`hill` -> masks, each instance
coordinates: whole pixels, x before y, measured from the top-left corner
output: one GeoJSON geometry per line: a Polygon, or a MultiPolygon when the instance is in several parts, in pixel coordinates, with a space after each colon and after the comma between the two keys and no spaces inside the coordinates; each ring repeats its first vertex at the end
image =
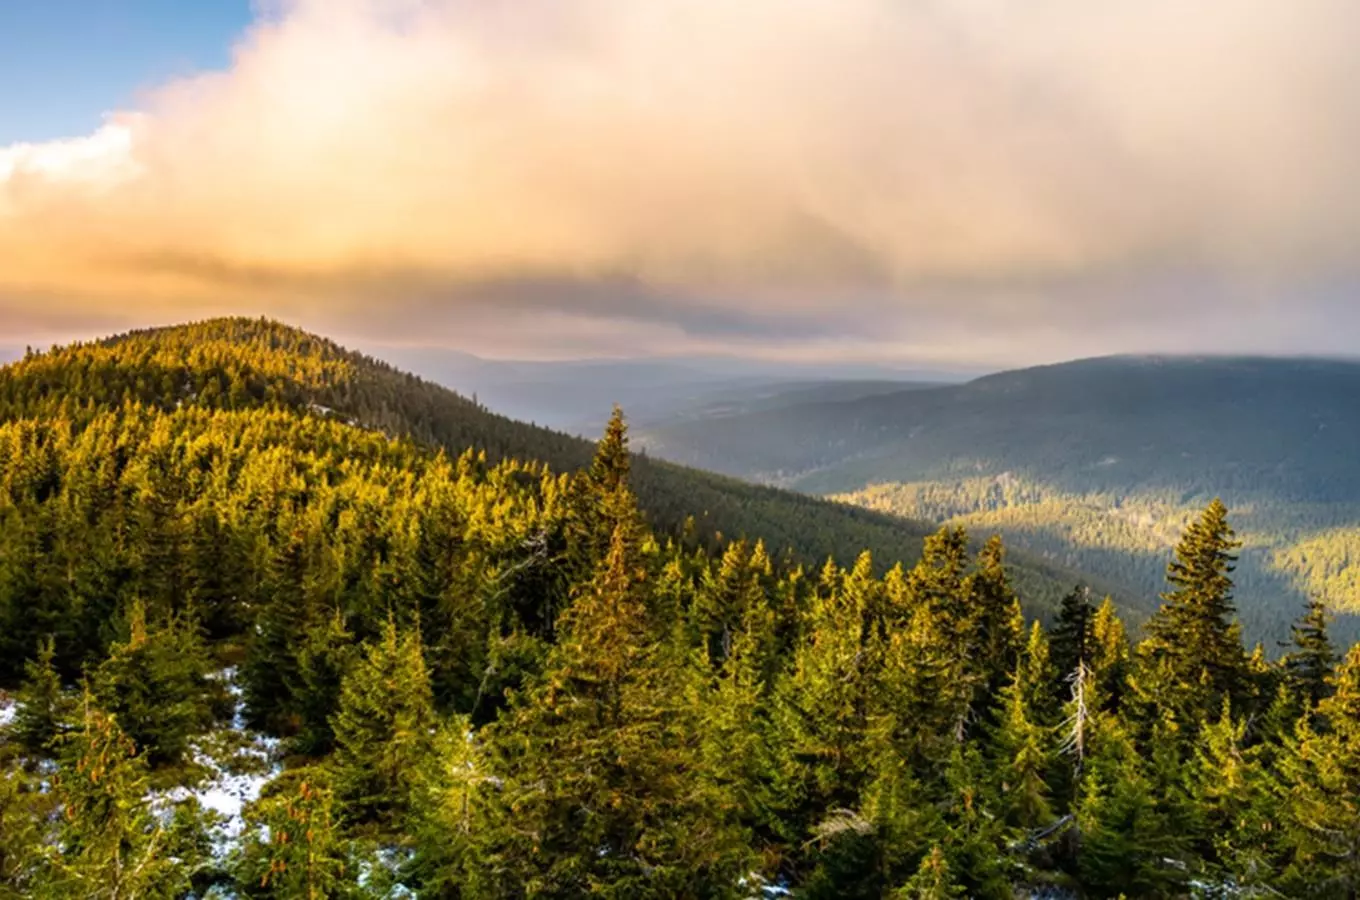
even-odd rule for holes
{"type": "Polygon", "coordinates": [[[672,424],[647,429],[640,439],[654,454],[727,473],[908,515],[1001,530],[1016,546],[1151,592],[1161,584],[1167,550],[1191,514],[1215,495],[1226,499],[1245,545],[1238,579],[1243,619],[1256,634],[1278,635],[1308,594],[1319,594],[1338,610],[1360,609],[1354,574],[1360,562],[1360,469],[1354,465],[1354,449],[1360,441],[1360,365],[1342,361],[1248,358],[1115,357],[1007,372],[956,385],[672,424]]]}
{"type": "Polygon", "coordinates": [[[682,357],[655,359],[590,359],[554,361],[490,360],[459,352],[420,348],[383,348],[374,354],[429,381],[448,386],[513,419],[532,422],[571,434],[594,436],[603,428],[613,404],[623,406],[634,424],[666,421],[720,410],[729,412],[814,399],[823,392],[826,399],[851,399],[922,383],[959,382],[965,377],[954,372],[892,369],[867,365],[800,364],[743,360],[721,357],[682,357]]]}
{"type": "MultiPolygon", "coordinates": [[[[460,454],[469,447],[485,452],[490,460],[514,459],[544,462],[557,472],[575,470],[590,462],[593,443],[498,415],[464,396],[313,335],[271,321],[223,319],[191,325],[145,330],[32,355],[0,371],[0,422],[21,418],[86,417],[133,401],[166,410],[189,408],[235,410],[268,405],[340,420],[460,454]]],[[[935,526],[892,515],[745,482],[644,457],[635,460],[634,486],[649,523],[665,535],[687,534],[711,548],[736,538],[763,539],[772,550],[814,566],[831,557],[847,566],[866,548],[882,566],[918,559],[922,540],[935,526]]],[[[1013,561],[1016,577],[1033,611],[1046,612],[1079,576],[1067,568],[1020,555],[1013,561]]],[[[1114,586],[1098,583],[1097,590],[1119,592],[1114,586]]]]}
{"type": "MultiPolygon", "coordinates": [[[[34,354],[0,373],[0,897],[412,897],[800,897],[1231,896],[1258,885],[1279,896],[1348,896],[1360,881],[1347,862],[1360,816],[1334,798],[1356,793],[1360,646],[1339,661],[1320,606],[1299,623],[1291,653],[1277,663],[1248,653],[1231,618],[1228,511],[1210,503],[1177,544],[1178,586],[1133,642],[1114,602],[1072,591],[1051,623],[1027,622],[1001,539],[972,547],[963,528],[930,534],[915,565],[884,570],[867,556],[808,569],[774,560],[760,544],[682,528],[683,540],[648,527],[633,486],[644,469],[654,492],[726,492],[729,482],[633,456],[618,411],[594,446],[490,416],[476,404],[290,328],[230,319],[34,354]],[[567,473],[515,456],[587,450],[588,465],[567,473]],[[439,438],[492,448],[444,453],[439,438]]],[[[779,491],[734,486],[731,507],[801,529],[845,518],[903,532],[909,523],[779,491]]]]}

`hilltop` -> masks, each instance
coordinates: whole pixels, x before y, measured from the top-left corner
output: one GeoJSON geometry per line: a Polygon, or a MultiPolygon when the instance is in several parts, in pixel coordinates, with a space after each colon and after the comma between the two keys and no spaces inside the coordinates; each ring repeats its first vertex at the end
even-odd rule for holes
{"type": "MultiPolygon", "coordinates": [[[[589,463],[594,443],[499,415],[467,397],[318,336],[273,321],[233,318],[138,331],[34,354],[0,370],[0,422],[22,417],[85,416],[134,401],[165,410],[192,408],[236,410],[265,406],[334,419],[458,454],[472,447],[490,458],[543,462],[556,471],[572,471],[589,463]]],[[[660,533],[691,538],[711,548],[736,538],[762,539],[772,551],[814,566],[832,557],[846,566],[867,549],[881,565],[914,561],[933,524],[763,486],[650,458],[643,453],[634,460],[634,486],[646,518],[660,533]]],[[[1019,554],[1011,558],[1018,582],[1032,610],[1044,612],[1082,576],[1065,567],[1019,554]]],[[[1096,590],[1116,593],[1131,606],[1148,608],[1116,585],[1096,579],[1096,590]]]]}

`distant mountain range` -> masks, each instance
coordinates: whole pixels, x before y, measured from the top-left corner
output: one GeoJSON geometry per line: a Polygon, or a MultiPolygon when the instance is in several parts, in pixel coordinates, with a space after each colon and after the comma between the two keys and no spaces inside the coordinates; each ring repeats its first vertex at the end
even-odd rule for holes
{"type": "Polygon", "coordinates": [[[821,399],[850,400],[923,384],[957,383],[978,373],[962,371],[849,364],[818,365],[741,360],[728,357],[680,357],[656,359],[594,359],[551,361],[490,360],[463,353],[438,349],[374,348],[373,353],[426,379],[449,387],[505,415],[578,435],[593,436],[602,428],[614,403],[623,406],[633,423],[646,424],[760,409],[772,404],[821,399]]]}
{"type": "Polygon", "coordinates": [[[1228,502],[1245,545],[1239,570],[1239,603],[1248,631],[1260,635],[1280,636],[1308,593],[1322,596],[1338,610],[1360,611],[1360,364],[1348,361],[1256,358],[1113,357],[1001,373],[958,384],[843,398],[824,398],[651,425],[638,437],[651,453],[687,464],[919,518],[954,521],[1005,534],[1013,544],[1150,595],[1160,588],[1168,551],[1191,513],[1216,495],[1228,502]]]}

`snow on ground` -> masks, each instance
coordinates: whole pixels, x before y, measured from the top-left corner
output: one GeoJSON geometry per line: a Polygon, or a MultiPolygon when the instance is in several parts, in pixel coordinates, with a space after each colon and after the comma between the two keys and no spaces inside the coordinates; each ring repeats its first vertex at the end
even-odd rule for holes
{"type": "Polygon", "coordinates": [[[231,724],[205,735],[193,744],[193,763],[203,773],[193,786],[180,786],[158,794],[152,801],[167,814],[173,805],[193,799],[203,808],[218,815],[211,833],[219,855],[225,855],[235,845],[245,827],[243,814],[246,806],[258,799],[265,785],[283,771],[279,741],[245,729],[242,692],[235,680],[236,669],[228,668],[214,674],[215,679],[225,682],[235,706],[231,724]]]}
{"type": "Polygon", "coordinates": [[[17,705],[12,697],[0,692],[0,727],[5,727],[11,724],[16,715],[17,709],[17,705]]]}

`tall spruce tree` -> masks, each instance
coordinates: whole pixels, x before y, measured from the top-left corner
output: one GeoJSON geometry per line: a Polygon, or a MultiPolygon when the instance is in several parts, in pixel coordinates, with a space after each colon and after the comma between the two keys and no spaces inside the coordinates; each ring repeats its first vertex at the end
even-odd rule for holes
{"type": "Polygon", "coordinates": [[[480,864],[494,872],[502,892],[564,898],[591,894],[609,897],[662,897],[683,894],[730,896],[747,864],[740,838],[719,804],[712,802],[696,772],[700,752],[695,725],[686,711],[683,671],[658,657],[648,621],[643,568],[623,523],[617,527],[606,558],[590,589],[582,594],[562,617],[560,642],[551,650],[544,675],[512,698],[511,707],[489,731],[495,771],[505,784],[488,824],[480,864]]]}
{"type": "Polygon", "coordinates": [[[1333,693],[1318,704],[1319,723],[1315,725],[1306,718],[1300,719],[1296,733],[1277,763],[1282,772],[1285,831],[1283,842],[1289,851],[1288,865],[1282,869],[1277,883],[1292,894],[1322,897],[1351,898],[1360,895],[1360,643],[1352,647],[1334,675],[1333,693]]]}
{"type": "Polygon", "coordinates": [[[234,866],[239,885],[245,896],[298,900],[333,900],[360,895],[357,889],[359,874],[350,843],[343,836],[333,806],[333,798],[324,770],[313,767],[290,770],[268,785],[263,796],[246,810],[243,849],[234,866]]]}
{"type": "Polygon", "coordinates": [[[1282,661],[1288,684],[1297,696],[1315,705],[1330,693],[1329,681],[1336,662],[1336,655],[1328,634],[1328,628],[1331,618],[1324,603],[1319,598],[1310,598],[1304,615],[1291,626],[1292,648],[1282,661]]]}
{"type": "Polygon", "coordinates": [[[1050,637],[1051,654],[1054,665],[1061,676],[1065,678],[1075,672],[1080,664],[1091,666],[1094,653],[1093,630],[1096,609],[1090,601],[1090,590],[1084,586],[1078,586],[1063,597],[1050,637]]]}
{"type": "Polygon", "coordinates": [[[1005,567],[1005,549],[1000,537],[993,535],[977,554],[976,571],[969,579],[968,606],[965,615],[970,632],[966,644],[968,659],[972,662],[977,681],[975,705],[985,712],[990,699],[1003,688],[1016,669],[1025,640],[1024,619],[1018,598],[1005,567]]]}
{"type": "MultiPolygon", "coordinates": [[[[52,842],[51,824],[59,814],[51,792],[42,790],[37,773],[29,773],[0,754],[0,900],[19,900],[35,896],[46,868],[46,849],[52,842]]],[[[4,736],[0,729],[0,742],[4,736]]]]}
{"type": "Polygon", "coordinates": [[[1167,578],[1173,590],[1163,595],[1163,605],[1147,624],[1147,637],[1138,649],[1142,662],[1138,679],[1146,702],[1174,710],[1183,724],[1193,726],[1213,718],[1225,696],[1239,704],[1249,697],[1247,658],[1241,642],[1232,599],[1232,574],[1239,544],[1227,519],[1227,508],[1216,498],[1185,532],[1168,567],[1167,578]]]}

